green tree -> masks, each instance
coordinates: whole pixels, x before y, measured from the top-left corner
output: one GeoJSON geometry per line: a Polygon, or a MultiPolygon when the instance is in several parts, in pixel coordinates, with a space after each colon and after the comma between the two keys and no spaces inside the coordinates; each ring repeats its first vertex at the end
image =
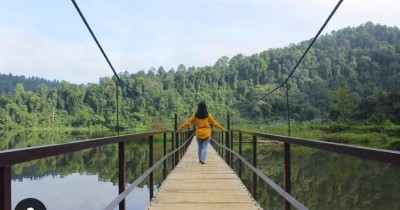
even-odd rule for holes
{"type": "Polygon", "coordinates": [[[353,92],[352,92],[347,88],[343,86],[339,86],[334,91],[330,91],[329,90],[328,95],[332,101],[332,108],[333,110],[338,112],[339,114],[339,120],[344,121],[346,120],[349,114],[350,113],[351,113],[353,108],[356,107],[356,106],[360,99],[357,93],[353,92]]]}

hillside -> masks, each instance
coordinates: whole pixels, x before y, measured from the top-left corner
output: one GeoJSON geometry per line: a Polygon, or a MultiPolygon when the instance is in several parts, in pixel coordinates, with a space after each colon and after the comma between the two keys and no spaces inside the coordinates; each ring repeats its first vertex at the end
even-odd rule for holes
{"type": "Polygon", "coordinates": [[[53,81],[48,80],[41,78],[34,77],[30,77],[26,78],[25,76],[20,76],[9,74],[4,74],[0,73],[0,94],[6,93],[4,94],[6,94],[14,92],[16,84],[20,83],[21,84],[25,87],[25,90],[30,91],[37,91],[37,87],[41,84],[45,85],[48,87],[57,87],[59,84],[59,82],[55,80],[53,81]]]}
{"type": "MultiPolygon", "coordinates": [[[[347,122],[351,121],[377,123],[388,121],[400,124],[400,28],[373,24],[369,22],[358,27],[346,28],[321,36],[310,51],[289,81],[289,92],[290,108],[294,121],[316,121],[321,122],[340,121],[347,122]]],[[[286,119],[286,102],[285,89],[281,89],[258,102],[253,106],[238,113],[243,107],[264,95],[284,81],[310,42],[308,40],[282,48],[272,49],[248,56],[239,54],[230,58],[223,56],[212,66],[186,68],[183,64],[176,69],[166,70],[162,67],[132,74],[127,72],[120,73],[120,77],[128,84],[162,106],[156,106],[126,87],[122,87],[120,99],[122,127],[128,128],[151,124],[153,116],[171,116],[175,112],[184,118],[188,117],[194,112],[199,101],[204,100],[208,103],[209,109],[217,118],[224,120],[228,111],[234,115],[237,122],[239,117],[270,122],[278,122],[286,119]]],[[[95,125],[103,125],[111,128],[115,126],[116,95],[114,78],[102,78],[98,84],[75,85],[62,81],[58,87],[39,90],[29,94],[20,87],[13,96],[1,96],[0,101],[0,116],[3,120],[3,124],[10,123],[25,125],[31,124],[84,126],[95,125]]]]}

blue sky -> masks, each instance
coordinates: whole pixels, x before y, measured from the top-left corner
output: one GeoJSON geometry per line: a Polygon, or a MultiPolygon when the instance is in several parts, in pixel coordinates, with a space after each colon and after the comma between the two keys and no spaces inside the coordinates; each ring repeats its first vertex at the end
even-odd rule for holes
{"type": "MultiPolygon", "coordinates": [[[[222,56],[231,57],[240,53],[247,55],[261,52],[270,48],[279,48],[311,38],[315,35],[336,4],[336,0],[198,0],[167,1],[153,0],[142,1],[130,0],[105,1],[101,0],[76,0],[117,72],[127,71],[133,73],[142,70],[148,71],[151,67],[157,68],[163,66],[166,71],[172,68],[177,69],[178,65],[183,64],[187,67],[213,65],[222,56]]],[[[112,72],[85,27],[71,1],[67,0],[42,0],[38,1],[26,0],[1,0],[0,5],[0,73],[41,77],[52,80],[64,80],[74,83],[98,82],[99,77],[112,76],[112,72]]],[[[369,21],[390,26],[400,26],[400,1],[396,0],[375,1],[371,0],[345,0],[325,30],[323,34],[349,26],[354,27],[369,21]]]]}

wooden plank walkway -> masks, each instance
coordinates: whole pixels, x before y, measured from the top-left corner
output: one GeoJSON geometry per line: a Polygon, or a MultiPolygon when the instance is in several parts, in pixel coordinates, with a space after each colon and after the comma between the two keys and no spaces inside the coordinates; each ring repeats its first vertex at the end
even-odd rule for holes
{"type": "Polygon", "coordinates": [[[209,144],[208,148],[208,152],[205,164],[200,164],[198,160],[196,139],[194,138],[182,160],[168,176],[162,184],[159,190],[152,200],[147,209],[152,210],[212,210],[216,209],[221,210],[248,210],[261,209],[259,205],[253,198],[244,185],[235,173],[209,144]]]}

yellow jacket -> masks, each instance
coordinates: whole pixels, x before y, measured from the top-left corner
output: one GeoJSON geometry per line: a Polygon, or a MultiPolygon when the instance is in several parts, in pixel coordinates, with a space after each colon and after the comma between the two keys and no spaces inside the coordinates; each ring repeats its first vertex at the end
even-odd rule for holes
{"type": "Polygon", "coordinates": [[[210,112],[209,114],[208,112],[208,117],[203,119],[200,119],[196,117],[194,115],[177,128],[179,130],[191,124],[192,123],[196,122],[196,131],[195,135],[200,139],[205,139],[211,135],[211,128],[210,124],[214,125],[215,126],[224,131],[225,131],[225,128],[218,123],[213,117],[210,112]]]}

